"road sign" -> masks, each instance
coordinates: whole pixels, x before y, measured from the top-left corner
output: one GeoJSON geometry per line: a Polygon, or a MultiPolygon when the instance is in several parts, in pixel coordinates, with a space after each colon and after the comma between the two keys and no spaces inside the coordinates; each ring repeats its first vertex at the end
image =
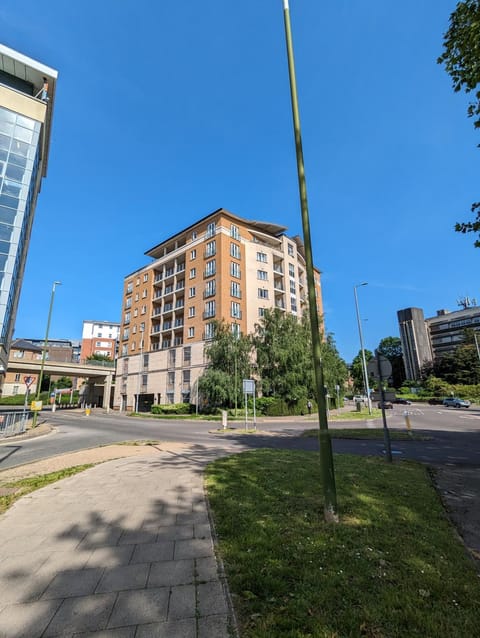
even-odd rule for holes
{"type": "Polygon", "coordinates": [[[245,379],[243,381],[243,392],[246,394],[250,394],[254,395],[255,393],[255,380],[245,379]]]}
{"type": "Polygon", "coordinates": [[[369,376],[373,376],[376,380],[379,380],[379,366],[382,379],[387,379],[391,376],[392,372],[392,367],[390,361],[383,355],[378,355],[368,362],[367,369],[369,376]],[[379,365],[377,362],[377,357],[379,361],[379,365]]]}
{"type": "Polygon", "coordinates": [[[43,406],[43,402],[41,401],[32,401],[31,406],[31,410],[34,411],[41,411],[43,406]]]}
{"type": "Polygon", "coordinates": [[[24,378],[24,382],[27,387],[30,387],[33,383],[35,381],[35,377],[31,376],[25,376],[24,378]]]}

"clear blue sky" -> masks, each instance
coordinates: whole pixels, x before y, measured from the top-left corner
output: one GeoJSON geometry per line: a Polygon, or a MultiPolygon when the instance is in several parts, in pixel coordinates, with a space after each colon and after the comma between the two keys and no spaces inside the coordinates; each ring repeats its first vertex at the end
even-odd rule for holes
{"type": "MultiPolygon", "coordinates": [[[[51,338],[80,338],[83,319],[119,321],[123,276],[147,263],[145,250],[221,206],[242,217],[286,224],[292,236],[301,232],[284,33],[282,0],[181,0],[158,2],[141,0],[85,0],[80,3],[61,0],[2,0],[0,7],[1,38],[4,44],[59,70],[49,169],[38,203],[16,327],[15,337],[43,338],[52,282],[58,278],[64,284],[57,289],[50,333],[51,338]]],[[[436,61],[455,0],[361,0],[290,0],[315,263],[322,269],[326,328],[334,334],[341,355],[349,362],[360,349],[352,286],[367,280],[369,285],[358,290],[366,348],[374,349],[382,337],[398,334],[396,310],[409,306],[423,307],[428,317],[441,308],[455,309],[458,296],[480,297],[479,276],[480,249],[473,248],[473,238],[453,232],[454,222],[470,218],[470,204],[480,197],[478,133],[466,115],[467,97],[452,92],[450,79],[436,61]]]]}

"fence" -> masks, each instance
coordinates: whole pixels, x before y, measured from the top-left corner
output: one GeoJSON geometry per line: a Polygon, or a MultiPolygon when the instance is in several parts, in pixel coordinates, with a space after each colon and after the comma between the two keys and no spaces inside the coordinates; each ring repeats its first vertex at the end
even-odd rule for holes
{"type": "Polygon", "coordinates": [[[0,439],[5,438],[23,433],[25,431],[28,420],[32,418],[32,412],[27,410],[17,411],[0,412],[0,439]]]}

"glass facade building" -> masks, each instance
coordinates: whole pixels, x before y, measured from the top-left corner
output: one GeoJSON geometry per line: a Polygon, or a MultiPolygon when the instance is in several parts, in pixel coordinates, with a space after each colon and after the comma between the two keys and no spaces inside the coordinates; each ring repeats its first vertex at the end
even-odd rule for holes
{"type": "Polygon", "coordinates": [[[0,44],[0,373],[4,374],[7,367],[10,344],[14,328],[17,308],[32,228],[36,202],[42,179],[46,174],[57,71],[0,44]]]}

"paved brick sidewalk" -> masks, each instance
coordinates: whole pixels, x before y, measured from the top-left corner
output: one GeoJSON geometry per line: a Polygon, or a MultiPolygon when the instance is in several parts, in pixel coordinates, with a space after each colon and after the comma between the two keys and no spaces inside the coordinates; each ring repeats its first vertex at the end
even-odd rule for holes
{"type": "Polygon", "coordinates": [[[231,621],[225,580],[217,568],[203,487],[203,469],[206,461],[205,454],[192,451],[161,451],[155,456],[124,458],[107,462],[23,497],[0,518],[0,638],[94,638],[228,638],[231,621]]]}

